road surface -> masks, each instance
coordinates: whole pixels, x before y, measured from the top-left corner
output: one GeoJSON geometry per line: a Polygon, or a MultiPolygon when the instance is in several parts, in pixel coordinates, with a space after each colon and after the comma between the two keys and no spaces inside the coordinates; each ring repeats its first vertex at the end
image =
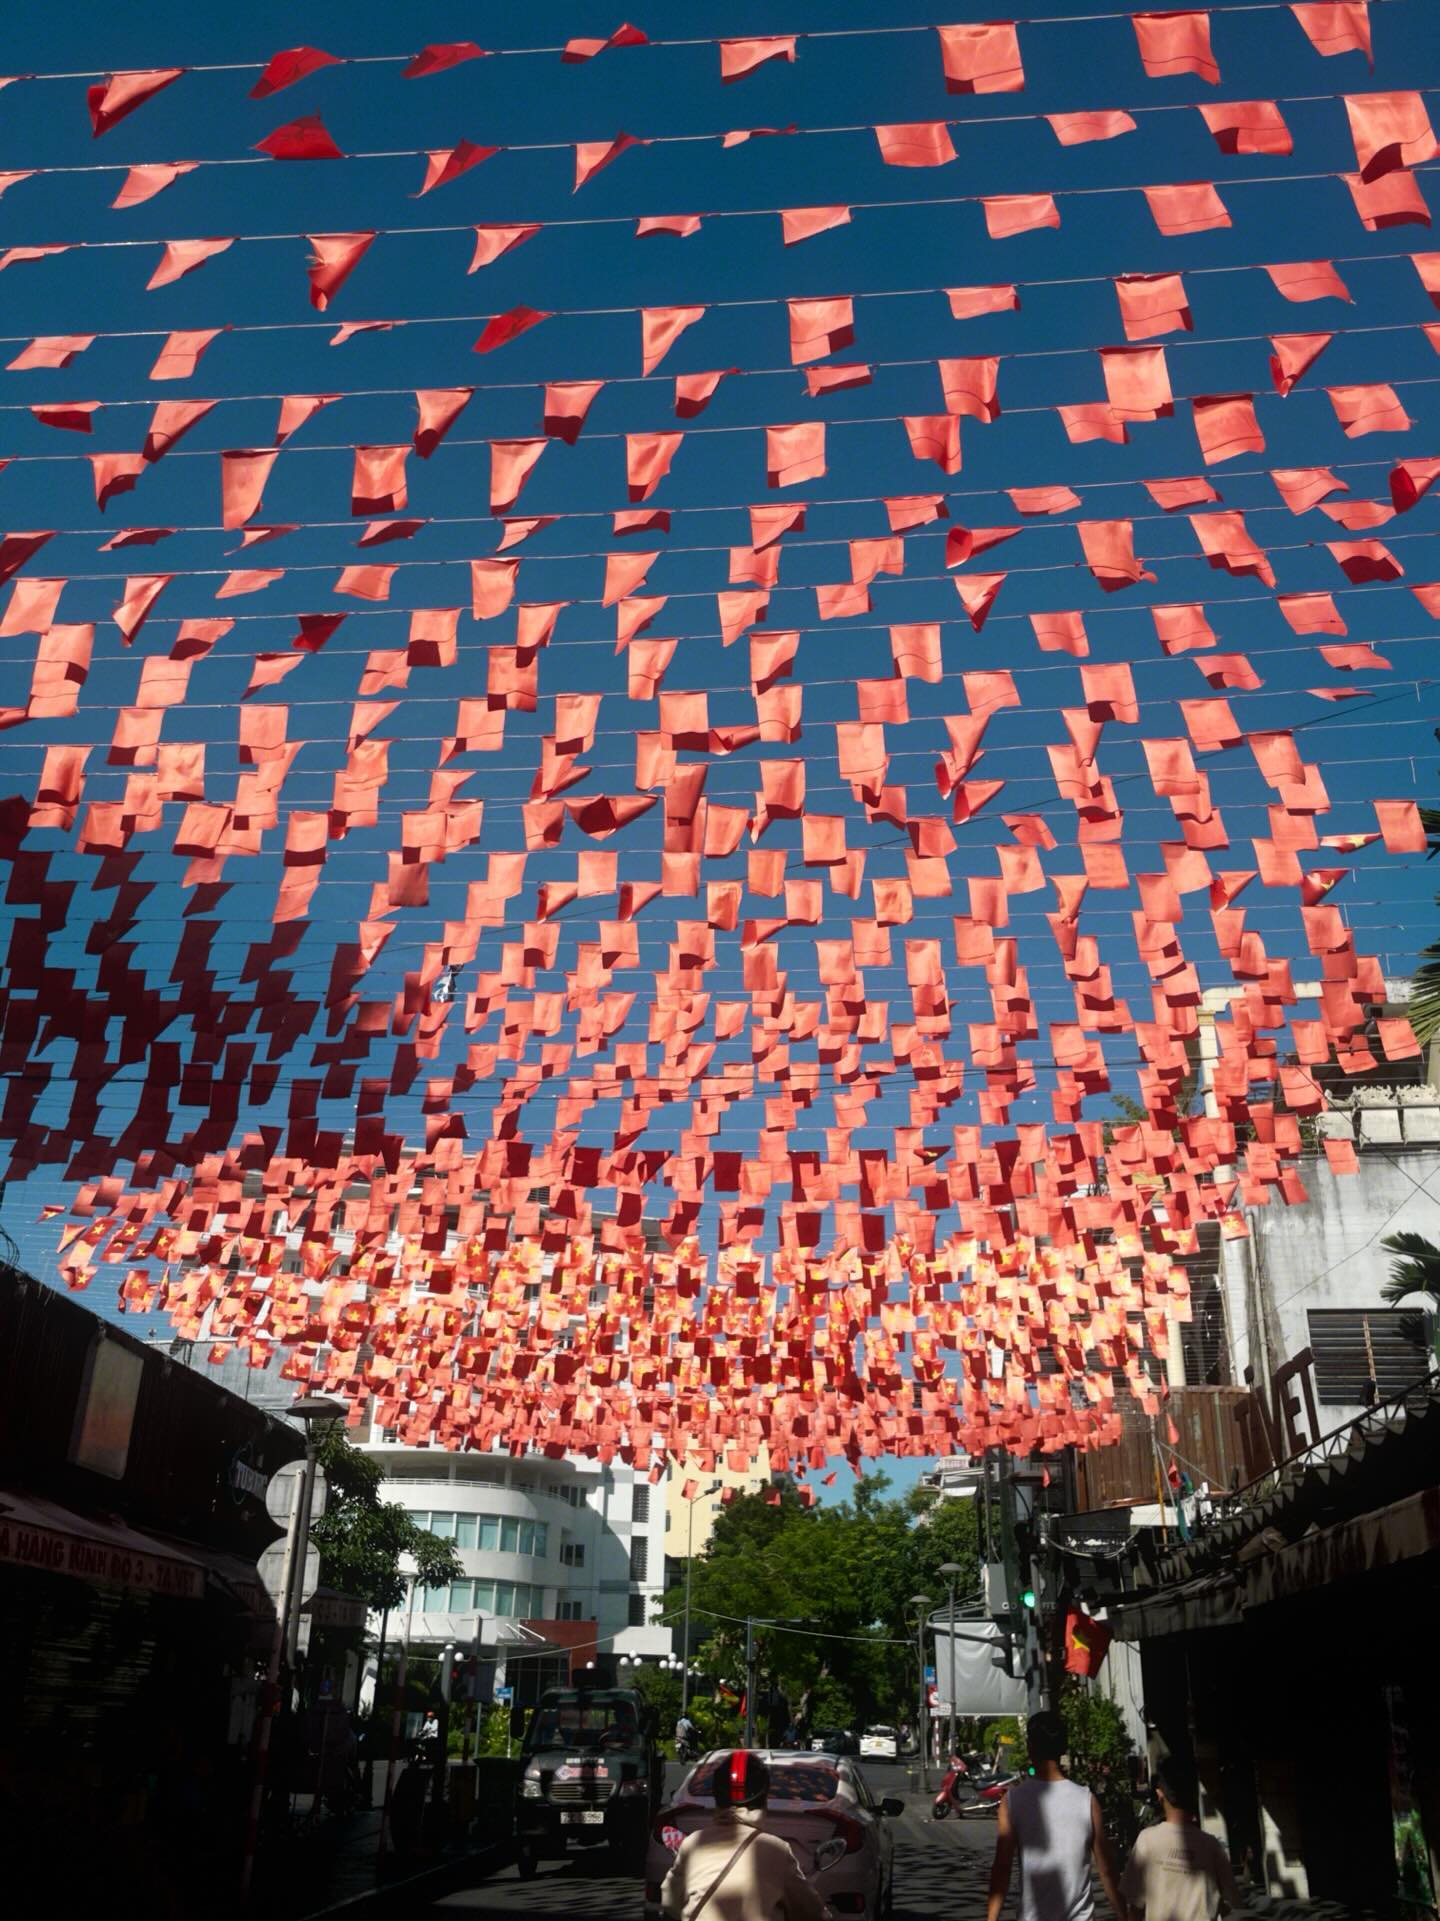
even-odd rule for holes
{"type": "MultiPolygon", "coordinates": [[[[994,1821],[932,1821],[929,1794],[921,1794],[906,1768],[871,1762],[862,1764],[875,1796],[898,1795],[906,1800],[906,1813],[895,1820],[895,1921],[976,1921],[984,1914],[984,1895],[994,1837],[994,1821]]],[[[427,1910],[433,1921],[470,1916],[514,1917],[514,1921],[641,1921],[644,1889],[638,1876],[614,1875],[603,1850],[575,1854],[564,1862],[542,1863],[534,1880],[522,1883],[513,1865],[473,1888],[447,1896],[427,1910]]],[[[680,1770],[670,1769],[666,1787],[674,1787],[680,1770]]]]}

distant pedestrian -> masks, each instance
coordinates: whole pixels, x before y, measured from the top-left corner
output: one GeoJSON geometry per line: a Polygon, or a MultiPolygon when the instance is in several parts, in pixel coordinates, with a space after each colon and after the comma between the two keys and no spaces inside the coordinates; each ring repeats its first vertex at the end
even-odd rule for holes
{"type": "Polygon", "coordinates": [[[1215,1921],[1223,1906],[1236,1907],[1240,1903],[1228,1855],[1221,1843],[1197,1824],[1194,1784],[1188,1773],[1168,1758],[1156,1772],[1153,1781],[1165,1819],[1139,1833],[1122,1878],[1122,1891],[1132,1910],[1148,1921],[1215,1921]]]}
{"type": "Polygon", "coordinates": [[[416,1739],[415,1759],[421,1766],[432,1767],[437,1766],[440,1756],[440,1727],[438,1717],[434,1709],[428,1709],[416,1739]]]}
{"type": "Polygon", "coordinates": [[[1061,1716],[1046,1710],[1029,1718],[1026,1742],[1035,1776],[1016,1780],[1000,1803],[986,1921],[998,1921],[1018,1855],[1021,1875],[1020,1921],[1091,1921],[1094,1911],[1091,1881],[1092,1861],[1120,1921],[1127,1921],[1127,1911],[1116,1880],[1099,1803],[1089,1789],[1066,1778],[1058,1762],[1067,1742],[1061,1716]]]}
{"type": "Polygon", "coordinates": [[[753,1751],[738,1750],[717,1756],[713,1772],[714,1821],[686,1835],[660,1891],[661,1921],[832,1921],[830,1909],[802,1873],[790,1846],[782,1837],[762,1832],[761,1824],[770,1784],[770,1770],[761,1756],[753,1751]]]}

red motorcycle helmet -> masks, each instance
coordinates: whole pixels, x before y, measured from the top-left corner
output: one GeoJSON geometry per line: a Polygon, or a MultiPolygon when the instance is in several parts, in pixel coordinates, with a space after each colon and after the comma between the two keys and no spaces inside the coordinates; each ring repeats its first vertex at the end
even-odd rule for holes
{"type": "Polygon", "coordinates": [[[753,1751],[736,1750],[718,1756],[715,1769],[714,1796],[716,1807],[755,1808],[764,1806],[768,1796],[770,1781],[770,1769],[761,1755],[753,1751]]]}

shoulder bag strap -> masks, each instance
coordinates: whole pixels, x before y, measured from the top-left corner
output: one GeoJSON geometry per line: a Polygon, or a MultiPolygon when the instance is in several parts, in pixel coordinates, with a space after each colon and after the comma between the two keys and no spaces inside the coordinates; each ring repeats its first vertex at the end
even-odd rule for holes
{"type": "Polygon", "coordinates": [[[744,1852],[756,1839],[759,1829],[751,1828],[745,1834],[689,1916],[689,1921],[700,1921],[700,1917],[744,1852]]]}

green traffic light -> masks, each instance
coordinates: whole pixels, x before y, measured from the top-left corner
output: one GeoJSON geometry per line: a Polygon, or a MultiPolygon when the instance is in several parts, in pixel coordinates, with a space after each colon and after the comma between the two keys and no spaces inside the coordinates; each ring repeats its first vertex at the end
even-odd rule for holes
{"type": "Polygon", "coordinates": [[[1021,1595],[1022,1606],[1028,1610],[1034,1610],[1036,1606],[1036,1594],[1034,1588],[1025,1588],[1021,1595]]]}

